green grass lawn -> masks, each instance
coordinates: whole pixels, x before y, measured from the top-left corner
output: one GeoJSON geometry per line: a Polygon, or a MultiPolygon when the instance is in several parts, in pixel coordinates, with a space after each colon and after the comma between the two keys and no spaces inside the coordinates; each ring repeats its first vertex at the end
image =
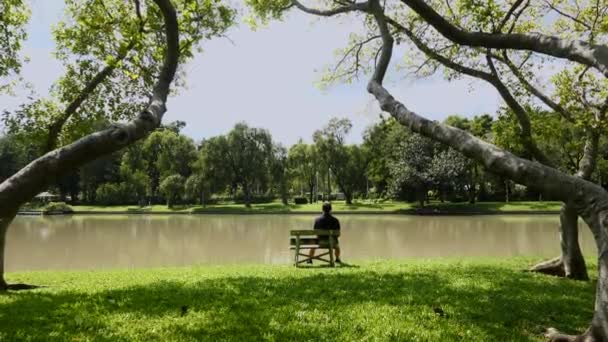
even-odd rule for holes
{"type": "MultiPolygon", "coordinates": [[[[306,212],[320,212],[321,203],[299,205],[291,204],[286,206],[279,202],[271,202],[273,203],[255,204],[250,208],[246,208],[243,204],[220,204],[203,207],[199,206],[179,206],[169,209],[164,205],[156,205],[149,207],[140,208],[136,206],[73,206],[75,211],[121,212],[125,213],[132,212],[193,213],[216,212],[241,213],[273,213],[306,212]]],[[[472,205],[468,203],[431,202],[426,208],[430,210],[435,209],[448,212],[502,212],[527,211],[531,212],[544,211],[558,211],[560,207],[560,202],[512,202],[508,203],[498,202],[480,202],[472,205]]],[[[333,212],[367,212],[390,213],[407,213],[418,208],[417,204],[413,203],[390,201],[378,202],[360,201],[348,206],[344,201],[333,201],[333,212]]]]}
{"type": "Polygon", "coordinates": [[[204,266],[200,267],[105,271],[8,273],[8,281],[39,284],[47,287],[35,290],[0,294],[0,340],[113,341],[261,341],[412,341],[541,341],[544,328],[551,326],[569,332],[582,332],[590,321],[593,307],[595,282],[581,282],[522,272],[531,259],[483,260],[440,259],[432,261],[374,261],[333,269],[328,268],[296,269],[287,265],[204,266]],[[446,315],[437,315],[433,309],[441,309],[446,315]]]}

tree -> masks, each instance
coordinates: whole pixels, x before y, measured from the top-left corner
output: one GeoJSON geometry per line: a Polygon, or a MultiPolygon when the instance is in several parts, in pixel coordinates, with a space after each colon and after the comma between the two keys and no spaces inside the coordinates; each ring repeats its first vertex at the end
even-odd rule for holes
{"type": "Polygon", "coordinates": [[[159,187],[159,191],[164,195],[167,203],[167,208],[172,208],[176,200],[178,200],[184,191],[184,179],[180,174],[175,174],[165,177],[161,182],[159,187]]]}
{"type": "Polygon", "coordinates": [[[251,207],[251,196],[254,185],[264,183],[267,179],[267,172],[272,151],[272,139],[269,132],[264,129],[250,127],[244,123],[238,123],[234,127],[228,134],[226,139],[227,145],[227,154],[222,158],[227,158],[229,166],[232,172],[230,173],[233,177],[233,184],[240,185],[244,193],[245,205],[251,207]]]}
{"type": "Polygon", "coordinates": [[[434,145],[432,140],[423,137],[417,134],[408,137],[397,149],[396,153],[398,157],[392,162],[389,168],[391,173],[391,181],[390,185],[391,193],[395,196],[405,190],[414,190],[415,197],[418,201],[420,206],[423,207],[427,197],[428,190],[432,184],[431,165],[433,161],[434,145]]]}
{"type": "Polygon", "coordinates": [[[289,193],[288,189],[288,185],[290,178],[289,170],[288,165],[288,161],[287,150],[283,146],[279,145],[273,145],[271,158],[270,163],[270,175],[274,186],[279,193],[283,204],[288,206],[289,193]]]}
{"type": "Polygon", "coordinates": [[[123,173],[121,167],[121,175],[124,181],[121,185],[131,197],[135,197],[136,200],[139,206],[143,207],[146,202],[146,197],[149,193],[149,188],[150,180],[148,176],[145,172],[141,170],[137,170],[131,173],[123,173]]]}
{"type": "MultiPolygon", "coordinates": [[[[0,79],[12,75],[18,75],[21,67],[21,59],[19,55],[21,44],[27,37],[25,26],[29,20],[30,12],[24,0],[5,0],[0,3],[0,13],[2,13],[2,18],[0,18],[0,32],[3,32],[0,42],[0,79]]],[[[10,82],[6,84],[0,84],[0,92],[10,90],[11,84],[10,82]]]]}
{"type": "Polygon", "coordinates": [[[96,198],[97,202],[103,205],[116,205],[123,204],[125,200],[124,195],[125,197],[126,192],[124,188],[120,184],[114,183],[104,183],[99,186],[96,190],[96,198]]]}
{"type": "Polygon", "coordinates": [[[324,174],[327,178],[327,186],[326,190],[328,200],[331,194],[331,174],[337,175],[335,173],[338,167],[345,164],[347,155],[344,151],[345,138],[352,128],[352,123],[346,118],[340,119],[336,118],[332,118],[326,126],[322,129],[314,132],[313,137],[320,158],[321,164],[325,170],[324,174]]]}
{"type": "Polygon", "coordinates": [[[358,193],[366,193],[367,178],[366,177],[366,171],[368,164],[368,158],[366,150],[356,145],[350,145],[348,146],[341,146],[337,148],[338,157],[333,165],[332,170],[336,176],[336,181],[340,189],[343,193],[347,204],[351,204],[355,194],[358,193]]]}
{"type": "Polygon", "coordinates": [[[450,193],[458,192],[460,190],[469,190],[475,186],[471,179],[471,161],[460,153],[451,148],[441,149],[442,146],[435,146],[435,150],[428,173],[431,180],[438,189],[442,203],[450,193]]]}
{"type": "Polygon", "coordinates": [[[227,158],[229,147],[226,137],[222,135],[204,140],[201,144],[197,158],[193,164],[194,174],[204,179],[210,186],[210,193],[214,193],[223,191],[229,186],[233,186],[235,177],[233,174],[233,169],[227,158]]]}
{"type": "MultiPolygon", "coordinates": [[[[467,156],[476,160],[492,171],[524,185],[533,186],[548,195],[554,196],[564,202],[584,219],[594,234],[598,247],[598,283],[594,315],[589,329],[581,336],[579,340],[608,340],[608,327],[605,323],[608,319],[608,219],[608,194],[603,188],[582,178],[565,174],[552,167],[518,157],[459,129],[425,119],[409,110],[382,86],[391,61],[395,39],[390,27],[400,23],[386,14],[392,7],[383,5],[377,0],[361,2],[336,2],[332,8],[325,10],[308,8],[296,0],[292,0],[291,4],[303,11],[314,15],[329,16],[352,12],[362,13],[373,22],[381,39],[381,46],[372,68],[373,72],[367,88],[376,99],[383,110],[389,113],[402,124],[423,135],[448,145],[467,156]]],[[[604,45],[586,42],[539,34],[501,32],[509,20],[518,21],[517,9],[524,1],[517,1],[513,4],[499,23],[488,21],[493,27],[492,32],[483,32],[483,21],[475,32],[451,23],[423,0],[401,0],[412,10],[441,34],[459,45],[480,46],[489,49],[504,49],[527,50],[577,62],[597,69],[608,77],[608,54],[604,53],[608,48],[604,45]]],[[[251,1],[250,3],[263,19],[280,16],[288,7],[284,1],[268,2],[251,1]]],[[[548,335],[552,340],[575,340],[552,330],[548,335]]],[[[530,136],[526,134],[527,143],[532,148],[530,136]]],[[[473,19],[484,18],[474,15],[480,12],[473,12],[473,19]]],[[[585,163],[590,166],[592,159],[586,159],[585,163]]],[[[593,149],[593,138],[589,147],[593,149]]]]}
{"type": "Polygon", "coordinates": [[[142,147],[142,154],[147,163],[147,172],[151,182],[151,194],[156,194],[161,180],[173,174],[179,174],[187,178],[191,172],[190,165],[196,158],[196,147],[191,139],[177,133],[173,130],[169,129],[162,129],[154,132],[144,140],[142,147]]]}
{"type": "Polygon", "coordinates": [[[83,196],[82,200],[87,203],[93,203],[97,202],[97,190],[99,186],[105,183],[116,183],[120,182],[121,173],[120,156],[113,152],[112,154],[103,156],[84,165],[79,169],[80,177],[80,187],[83,196]]]}
{"type": "Polygon", "coordinates": [[[366,174],[369,179],[373,184],[375,191],[380,197],[384,196],[387,188],[391,182],[391,177],[390,166],[398,157],[395,152],[400,144],[410,135],[410,132],[391,117],[384,118],[377,124],[367,128],[364,134],[364,138],[362,146],[367,152],[369,159],[366,174]]]}
{"type": "Polygon", "coordinates": [[[200,199],[200,203],[204,208],[205,204],[205,193],[207,186],[204,178],[202,174],[197,173],[193,173],[190,177],[188,177],[185,183],[185,194],[187,198],[197,200],[195,199],[200,199]]]}
{"type": "Polygon", "coordinates": [[[0,136],[0,182],[1,182],[13,175],[22,167],[27,164],[29,157],[25,147],[18,137],[7,135],[0,136]]]}
{"type": "MultiPolygon", "coordinates": [[[[67,43],[68,49],[81,57],[65,59],[85,62],[87,59],[97,66],[108,57],[107,50],[98,47],[98,43],[116,43],[115,37],[131,37],[140,33],[132,28],[146,24],[141,33],[148,32],[149,41],[141,40],[143,50],[149,48],[155,58],[149,60],[156,71],[150,74],[150,83],[142,94],[149,95],[149,100],[138,107],[130,121],[89,134],[79,135],[77,140],[43,155],[0,184],[0,289],[4,290],[9,287],[4,279],[4,252],[6,232],[21,205],[48,186],[50,182],[82,165],[99,157],[119,150],[144,137],[159,126],[166,111],[166,102],[171,84],[175,76],[181,53],[182,59],[191,55],[189,49],[201,39],[221,33],[231,23],[232,11],[220,5],[221,11],[215,2],[203,2],[208,5],[205,10],[209,20],[201,21],[196,11],[184,10],[180,7],[181,33],[188,37],[184,46],[180,46],[180,29],[176,9],[170,0],[154,0],[154,6],[130,8],[129,16],[124,15],[118,10],[113,14],[120,15],[121,20],[115,20],[102,9],[110,2],[87,2],[87,6],[73,7],[82,10],[82,14],[99,15],[99,17],[72,21],[74,25],[85,25],[86,29],[72,31],[83,35],[67,35],[63,43],[67,43]],[[99,34],[96,30],[104,25],[97,25],[97,18],[113,25],[135,23],[130,30],[131,34],[99,34]]],[[[83,88],[76,86],[66,93],[76,97],[66,108],[69,118],[75,112],[67,109],[79,107],[99,84],[96,77],[85,77],[84,81],[88,84],[83,88]]],[[[106,100],[114,100],[112,92],[96,98],[103,100],[97,108],[106,113],[121,114],[120,106],[113,107],[111,103],[104,104],[106,100]]],[[[51,128],[63,126],[65,116],[62,116],[51,128]]],[[[54,142],[54,129],[49,129],[49,141],[54,142]]],[[[113,6],[121,6],[128,2],[112,1],[113,6]]],[[[185,2],[178,2],[180,6],[186,6],[185,2]]],[[[103,75],[103,69],[96,75],[103,75]]],[[[115,85],[127,86],[119,82],[115,85]]],[[[110,62],[116,59],[110,56],[110,62]]]]}
{"type": "Polygon", "coordinates": [[[191,165],[196,158],[196,148],[192,139],[176,133],[171,130],[163,130],[152,133],[143,146],[148,151],[154,151],[156,158],[154,162],[156,168],[161,178],[164,178],[171,174],[179,174],[186,177],[191,173],[191,165]],[[153,149],[149,146],[153,144],[157,145],[153,149]]]}
{"type": "Polygon", "coordinates": [[[289,168],[293,171],[295,179],[303,183],[308,187],[309,197],[309,203],[313,203],[316,197],[315,190],[319,166],[319,157],[315,145],[308,145],[300,140],[289,149],[288,158],[289,168]]]}

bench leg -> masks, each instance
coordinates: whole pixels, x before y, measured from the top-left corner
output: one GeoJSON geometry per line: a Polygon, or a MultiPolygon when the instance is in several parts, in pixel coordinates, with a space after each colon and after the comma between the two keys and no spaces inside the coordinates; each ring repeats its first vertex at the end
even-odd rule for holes
{"type": "Polygon", "coordinates": [[[335,267],[334,255],[333,238],[334,237],[330,236],[329,241],[329,249],[330,265],[331,267],[335,267]]]}
{"type": "Polygon", "coordinates": [[[294,265],[297,267],[299,267],[299,263],[300,247],[300,237],[298,236],[296,236],[296,246],[294,259],[294,265]]]}

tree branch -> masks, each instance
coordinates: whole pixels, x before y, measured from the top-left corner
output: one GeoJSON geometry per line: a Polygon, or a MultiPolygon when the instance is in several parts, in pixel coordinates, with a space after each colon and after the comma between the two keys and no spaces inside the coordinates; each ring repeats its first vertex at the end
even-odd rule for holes
{"type": "Polygon", "coordinates": [[[527,90],[536,97],[556,112],[560,114],[563,118],[570,122],[574,122],[574,118],[573,114],[557,103],[552,100],[545,94],[536,87],[529,82],[519,69],[510,59],[506,50],[503,50],[503,54],[502,58],[498,58],[496,55],[495,58],[505,64],[516,77],[523,86],[527,90]]]}
{"type": "Polygon", "coordinates": [[[576,176],[586,180],[589,180],[596,167],[597,163],[597,159],[599,151],[599,142],[600,134],[597,129],[589,129],[587,135],[582,158],[579,164],[579,168],[576,174],[576,176]]]}
{"type": "Polygon", "coordinates": [[[369,9],[376,20],[383,43],[380,52],[380,56],[375,69],[372,79],[376,81],[377,83],[382,84],[384,78],[390,62],[394,43],[394,39],[391,34],[387,24],[383,9],[378,0],[369,0],[369,9]]]}
{"type": "Polygon", "coordinates": [[[464,31],[446,20],[423,0],[401,0],[445,37],[459,44],[468,46],[501,49],[528,50],[581,63],[587,65],[595,67],[608,77],[608,46],[591,44],[578,40],[570,40],[539,34],[505,34],[464,31]]]}
{"type": "Polygon", "coordinates": [[[510,35],[514,30],[516,25],[519,19],[525,10],[529,7],[530,3],[530,0],[527,0],[525,5],[522,7],[520,11],[516,13],[509,29],[508,32],[510,35]]]}
{"type": "Polygon", "coordinates": [[[446,67],[463,74],[486,81],[495,87],[505,102],[513,111],[519,123],[522,142],[528,151],[540,162],[546,165],[553,165],[542,151],[540,151],[533,138],[529,116],[526,110],[522,107],[509,90],[506,85],[502,82],[490,57],[487,57],[488,66],[490,67],[491,73],[465,66],[455,62],[441,55],[432,49],[418,38],[412,31],[392,19],[387,17],[386,19],[389,23],[400,31],[406,34],[411,41],[423,52],[446,67]]]}
{"type": "Polygon", "coordinates": [[[518,7],[522,4],[524,0],[516,0],[505,15],[504,17],[499,24],[496,29],[496,32],[501,32],[504,27],[518,7]]]}
{"type": "Polygon", "coordinates": [[[107,65],[89,81],[75,99],[71,102],[68,105],[60,116],[54,122],[49,125],[47,138],[44,152],[48,152],[56,148],[59,135],[65,124],[69,119],[88,98],[98,86],[110,76],[116,68],[120,62],[124,60],[128,54],[135,46],[135,42],[133,39],[129,44],[111,63],[107,65]]]}
{"type": "Polygon", "coordinates": [[[493,82],[491,82],[495,87],[507,104],[513,111],[519,123],[521,139],[524,146],[537,161],[548,166],[552,166],[552,163],[538,147],[532,135],[532,130],[529,116],[527,112],[514,97],[506,85],[502,82],[494,64],[490,53],[486,53],[486,60],[493,76],[493,82]]]}
{"type": "Polygon", "coordinates": [[[566,13],[558,8],[550,2],[546,0],[544,0],[545,4],[552,10],[554,11],[560,15],[573,21],[574,22],[579,24],[589,30],[592,30],[591,26],[588,24],[578,19],[578,16],[574,16],[567,13],[566,13]]]}
{"type": "Polygon", "coordinates": [[[292,4],[302,11],[306,13],[315,15],[320,16],[333,16],[339,14],[355,11],[367,11],[369,6],[370,1],[367,1],[359,3],[354,2],[349,5],[342,6],[334,9],[322,10],[311,8],[305,6],[298,0],[292,0],[292,4]]]}
{"type": "Polygon", "coordinates": [[[399,31],[405,34],[416,46],[420,50],[429,57],[437,61],[443,65],[451,69],[464,74],[487,81],[491,83],[492,75],[489,73],[476,69],[470,68],[455,62],[433,50],[427,45],[412,31],[408,28],[402,25],[390,17],[385,17],[387,22],[389,23],[399,31]]]}

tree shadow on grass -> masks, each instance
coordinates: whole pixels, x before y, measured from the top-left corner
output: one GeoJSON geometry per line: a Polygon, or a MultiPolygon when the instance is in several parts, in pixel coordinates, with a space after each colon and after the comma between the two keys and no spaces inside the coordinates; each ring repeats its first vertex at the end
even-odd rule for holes
{"type": "Polygon", "coordinates": [[[554,280],[513,270],[482,266],[446,267],[444,272],[435,272],[419,269],[388,272],[349,270],[300,270],[285,276],[240,276],[230,275],[197,281],[157,281],[145,286],[128,286],[118,289],[65,292],[38,291],[6,294],[10,300],[0,305],[0,340],[66,340],[83,339],[107,341],[126,340],[278,340],[443,340],[536,340],[546,326],[554,326],[564,331],[582,331],[592,316],[594,284],[564,280],[554,280]],[[438,307],[447,314],[441,317],[433,311],[438,307]]]}

